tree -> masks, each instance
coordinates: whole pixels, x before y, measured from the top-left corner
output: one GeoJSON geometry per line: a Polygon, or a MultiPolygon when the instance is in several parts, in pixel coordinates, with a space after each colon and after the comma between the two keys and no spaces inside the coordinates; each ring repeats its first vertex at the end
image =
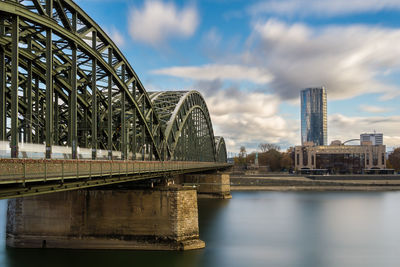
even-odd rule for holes
{"type": "Polygon", "coordinates": [[[287,170],[291,169],[293,166],[293,162],[292,158],[291,153],[287,152],[286,153],[282,153],[282,155],[280,163],[282,169],[286,169],[287,170]]]}
{"type": "Polygon", "coordinates": [[[393,167],[388,159],[386,162],[386,168],[389,169],[393,169],[393,167]]]}
{"type": "Polygon", "coordinates": [[[389,161],[391,166],[397,171],[400,171],[400,147],[399,147],[395,149],[394,150],[390,155],[389,153],[388,161],[389,161]]]}
{"type": "Polygon", "coordinates": [[[280,152],[274,149],[270,149],[269,151],[262,153],[259,154],[259,165],[262,166],[266,166],[272,171],[280,171],[281,167],[280,163],[281,159],[282,156],[280,152]]]}
{"type": "Polygon", "coordinates": [[[258,146],[262,153],[263,152],[267,152],[271,150],[274,150],[279,151],[280,149],[281,148],[277,145],[268,143],[260,143],[262,144],[258,144],[260,145],[258,146]]]}
{"type": "Polygon", "coordinates": [[[245,165],[246,163],[246,150],[245,146],[241,146],[240,148],[239,157],[236,157],[234,160],[235,165],[245,165]]]}
{"type": "Polygon", "coordinates": [[[246,150],[245,146],[241,146],[240,148],[239,157],[245,157],[246,155],[246,150]]]}

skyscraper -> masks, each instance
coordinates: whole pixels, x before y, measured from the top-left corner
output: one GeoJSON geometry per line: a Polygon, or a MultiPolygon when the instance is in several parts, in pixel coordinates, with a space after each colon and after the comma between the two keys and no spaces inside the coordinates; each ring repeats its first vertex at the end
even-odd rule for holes
{"type": "Polygon", "coordinates": [[[301,100],[301,132],[302,146],[307,142],[313,142],[316,146],[323,145],[327,145],[327,102],[326,87],[321,87],[319,88],[309,88],[302,90],[300,94],[301,100]]]}

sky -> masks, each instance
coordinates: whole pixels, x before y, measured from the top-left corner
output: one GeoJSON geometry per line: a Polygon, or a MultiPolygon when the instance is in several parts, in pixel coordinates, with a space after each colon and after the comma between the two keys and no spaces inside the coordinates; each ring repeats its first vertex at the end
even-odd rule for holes
{"type": "Polygon", "coordinates": [[[78,4],[107,32],[124,54],[148,91],[173,90],[197,90],[204,96],[211,115],[215,135],[224,136],[228,152],[238,152],[241,146],[245,146],[248,152],[256,151],[259,143],[275,143],[283,149],[300,144],[300,90],[309,87],[326,86],[328,98],[328,141],[359,138],[360,133],[377,131],[384,134],[384,142],[389,150],[400,145],[400,34],[400,0],[268,0],[260,1],[218,0],[169,1],[163,0],[76,0],[78,4]]]}

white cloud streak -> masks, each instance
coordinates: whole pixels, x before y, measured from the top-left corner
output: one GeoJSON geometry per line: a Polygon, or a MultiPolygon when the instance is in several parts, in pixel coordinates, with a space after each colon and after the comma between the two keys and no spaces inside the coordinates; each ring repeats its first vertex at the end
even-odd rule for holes
{"type": "Polygon", "coordinates": [[[355,14],[385,10],[400,10],[400,2],[397,0],[354,0],[350,1],[346,0],[336,0],[332,1],[322,0],[270,0],[266,1],[261,1],[251,6],[248,10],[251,15],[267,14],[289,16],[311,16],[315,17],[338,16],[350,14],[355,14]]]}
{"type": "MultiPolygon", "coordinates": [[[[299,91],[303,88],[324,85],[328,87],[328,100],[346,99],[368,93],[378,93],[382,98],[392,98],[399,95],[399,87],[384,79],[399,73],[400,67],[400,30],[362,25],[340,26],[331,26],[315,28],[299,23],[290,24],[274,19],[254,23],[254,30],[247,43],[248,47],[239,57],[232,57],[230,63],[219,62],[202,66],[174,67],[156,70],[152,73],[197,80],[195,88],[204,93],[215,127],[215,133],[226,138],[229,151],[237,151],[241,144],[255,149],[259,143],[264,142],[281,144],[281,146],[299,144],[300,138],[300,122],[295,119],[286,118],[280,114],[279,107],[282,100],[294,101],[299,99],[299,91]],[[224,80],[239,81],[250,81],[265,89],[264,92],[247,91],[243,88],[222,88],[224,80]]],[[[384,133],[387,146],[399,146],[400,116],[349,117],[341,114],[335,114],[329,117],[328,132],[328,140],[341,139],[342,141],[358,137],[360,133],[376,130],[384,133]]],[[[359,108],[372,113],[385,111],[377,107],[365,105],[359,108]]]]}
{"type": "Polygon", "coordinates": [[[368,105],[360,105],[359,109],[364,112],[373,113],[384,113],[390,111],[391,109],[383,107],[368,105]]]}
{"type": "Polygon", "coordinates": [[[303,24],[297,23],[291,25],[275,19],[271,19],[253,24],[254,30],[248,41],[248,49],[242,53],[240,58],[232,56],[230,59],[237,62],[228,64],[221,62],[199,66],[177,66],[156,70],[152,73],[197,80],[204,80],[211,81],[217,79],[239,81],[249,81],[259,85],[266,85],[265,89],[278,95],[284,100],[293,100],[298,98],[300,89],[305,88],[325,85],[328,89],[328,95],[330,100],[346,99],[367,93],[381,93],[381,100],[389,99],[400,95],[400,87],[385,80],[385,78],[400,71],[400,45],[400,30],[359,25],[345,26],[331,26],[315,29],[303,24]]]}
{"type": "Polygon", "coordinates": [[[114,26],[113,26],[109,29],[106,27],[104,27],[105,30],[110,37],[113,41],[118,47],[121,47],[125,45],[125,39],[124,37],[118,29],[114,26]]]}
{"type": "Polygon", "coordinates": [[[392,71],[398,71],[400,66],[400,46],[396,45],[400,42],[400,30],[358,25],[354,26],[332,26],[316,29],[311,28],[303,24],[296,24],[290,25],[275,19],[270,19],[265,22],[259,22],[254,25],[254,32],[249,41],[259,49],[253,49],[242,55],[246,63],[251,62],[256,65],[268,69],[274,77],[270,87],[284,99],[291,99],[298,98],[300,88],[314,86],[327,85],[329,99],[344,99],[367,93],[380,93],[386,97],[398,94],[398,87],[381,80],[385,73],[392,71]]]}
{"type": "Polygon", "coordinates": [[[338,139],[342,141],[349,140],[349,139],[358,138],[361,133],[370,132],[376,131],[384,134],[384,144],[390,147],[396,147],[400,145],[400,134],[398,129],[400,129],[400,116],[393,116],[387,117],[383,116],[365,117],[351,117],[340,114],[334,114],[328,117],[328,135],[330,141],[338,139]]]}
{"type": "Polygon", "coordinates": [[[197,9],[193,6],[187,6],[180,10],[172,3],[166,3],[156,0],[146,0],[142,9],[135,8],[131,8],[128,20],[129,24],[129,33],[134,40],[142,42],[156,46],[161,44],[171,37],[179,37],[186,38],[193,35],[199,23],[199,18],[197,9]]]}
{"type": "Polygon", "coordinates": [[[157,74],[167,75],[177,77],[186,78],[196,80],[203,80],[210,81],[218,79],[227,80],[241,81],[246,80],[258,84],[265,84],[270,82],[274,79],[270,72],[264,69],[256,67],[250,67],[242,65],[208,64],[210,65],[195,66],[171,67],[152,71],[152,73],[157,74]]]}
{"type": "Polygon", "coordinates": [[[258,144],[265,142],[279,144],[283,147],[297,142],[298,122],[293,122],[279,115],[278,110],[280,103],[279,97],[261,92],[246,93],[235,87],[225,88],[221,88],[222,84],[220,81],[205,82],[203,81],[196,84],[195,88],[203,94],[210,112],[214,128],[215,134],[223,136],[226,141],[228,151],[238,152],[241,145],[245,145],[249,152],[257,149],[258,144]]]}

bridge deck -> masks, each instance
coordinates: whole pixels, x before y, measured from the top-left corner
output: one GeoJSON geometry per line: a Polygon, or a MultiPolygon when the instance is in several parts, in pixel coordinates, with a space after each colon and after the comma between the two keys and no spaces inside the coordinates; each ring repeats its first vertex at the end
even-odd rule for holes
{"type": "Polygon", "coordinates": [[[225,163],[211,162],[187,162],[169,161],[165,162],[157,161],[150,162],[144,161],[113,161],[91,160],[56,160],[34,159],[0,159],[0,199],[41,194],[59,191],[73,190],[83,188],[107,185],[160,177],[169,176],[184,173],[188,173],[223,169],[231,166],[225,163]]]}

